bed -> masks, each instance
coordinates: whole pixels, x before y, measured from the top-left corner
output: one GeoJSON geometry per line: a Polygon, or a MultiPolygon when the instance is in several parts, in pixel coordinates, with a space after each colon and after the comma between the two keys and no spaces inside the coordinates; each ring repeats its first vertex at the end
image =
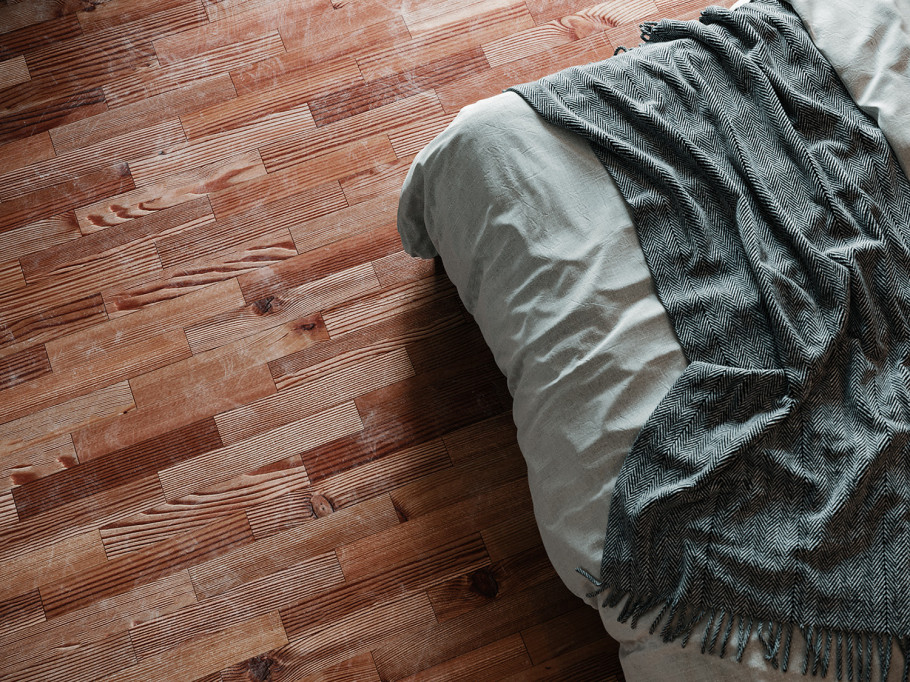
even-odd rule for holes
{"type": "MultiPolygon", "coordinates": [[[[694,365],[655,285],[628,199],[589,137],[546,121],[529,103],[529,90],[507,92],[464,108],[452,124],[415,158],[402,191],[397,222],[405,250],[417,258],[440,257],[467,310],[474,316],[514,396],[513,412],[543,542],[556,571],[572,591],[600,611],[606,629],[619,642],[623,670],[628,680],[757,680],[782,678],[786,670],[845,679],[868,678],[908,679],[904,657],[908,611],[902,594],[888,597],[895,610],[881,630],[861,624],[856,629],[804,622],[777,623],[759,613],[746,630],[742,613],[700,610],[692,627],[671,632],[647,625],[665,616],[659,603],[603,590],[605,533],[618,479],[628,481],[629,455],[657,410],[694,365]]],[[[873,126],[882,132],[893,153],[891,175],[903,173],[895,182],[903,189],[910,162],[910,9],[908,0],[885,0],[856,4],[840,0],[797,0],[792,7],[816,47],[873,126]]],[[[719,10],[715,20],[723,25],[729,12],[751,12],[758,6],[739,3],[731,10],[719,10]]],[[[891,534],[906,533],[908,512],[898,511],[891,534]]]]}

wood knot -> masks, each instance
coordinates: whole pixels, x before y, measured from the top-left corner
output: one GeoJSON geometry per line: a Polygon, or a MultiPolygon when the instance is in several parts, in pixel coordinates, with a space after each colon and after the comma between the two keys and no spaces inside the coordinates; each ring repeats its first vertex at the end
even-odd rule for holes
{"type": "Polygon", "coordinates": [[[296,331],[312,331],[316,329],[317,325],[311,322],[304,322],[295,326],[296,331]]]}
{"type": "Polygon", "coordinates": [[[324,517],[334,512],[334,507],[328,499],[322,495],[317,494],[312,496],[310,500],[314,515],[319,518],[324,517]]]}
{"type": "Polygon", "coordinates": [[[247,661],[247,670],[251,680],[258,682],[265,682],[271,679],[271,668],[277,662],[267,655],[263,654],[252,658],[247,661]]]}
{"type": "Polygon", "coordinates": [[[495,598],[498,593],[499,587],[491,568],[484,567],[470,574],[470,589],[474,592],[484,597],[491,599],[495,598]]]}
{"type": "Polygon", "coordinates": [[[273,296],[269,296],[264,298],[254,301],[252,305],[253,310],[256,314],[263,315],[269,313],[272,309],[272,303],[276,297],[273,296]]]}

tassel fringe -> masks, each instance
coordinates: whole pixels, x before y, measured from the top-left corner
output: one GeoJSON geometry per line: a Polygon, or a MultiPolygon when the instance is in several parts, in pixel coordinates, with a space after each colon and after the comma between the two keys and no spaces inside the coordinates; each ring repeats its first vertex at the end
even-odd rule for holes
{"type": "Polygon", "coordinates": [[[634,629],[642,617],[657,607],[658,611],[649,626],[649,634],[658,633],[664,642],[679,641],[684,649],[696,629],[702,626],[701,653],[725,658],[729,650],[737,662],[742,662],[748,644],[754,639],[760,643],[766,661],[774,668],[786,672],[791,666],[791,651],[803,651],[799,667],[801,675],[827,678],[829,673],[839,682],[871,682],[874,672],[879,682],[886,682],[891,670],[893,649],[898,649],[903,659],[901,682],[910,682],[910,636],[896,636],[892,633],[846,632],[821,626],[755,619],[747,615],[724,609],[701,609],[669,600],[656,600],[650,597],[639,597],[612,588],[583,569],[578,569],[596,588],[589,596],[604,595],[602,606],[614,608],[625,600],[618,617],[619,622],[629,622],[634,629]],[[804,647],[794,641],[794,628],[802,636],[804,647]]]}

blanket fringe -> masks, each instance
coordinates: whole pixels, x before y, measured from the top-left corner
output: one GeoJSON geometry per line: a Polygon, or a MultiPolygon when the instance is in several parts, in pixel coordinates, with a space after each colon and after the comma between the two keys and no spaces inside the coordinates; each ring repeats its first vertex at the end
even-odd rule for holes
{"type": "Polygon", "coordinates": [[[774,668],[786,672],[791,666],[791,653],[797,645],[794,641],[794,629],[798,630],[804,642],[800,671],[803,676],[827,678],[829,672],[839,682],[871,682],[873,674],[877,671],[880,682],[886,682],[891,669],[893,648],[897,648],[903,657],[902,682],[910,682],[910,636],[899,636],[885,632],[847,632],[816,625],[756,619],[750,615],[725,609],[699,608],[670,599],[659,600],[615,589],[579,567],[578,572],[586,577],[596,588],[589,596],[605,595],[601,606],[614,608],[625,600],[616,620],[636,628],[640,619],[654,609],[659,609],[649,625],[649,634],[658,634],[664,642],[679,641],[684,649],[696,628],[702,627],[700,653],[726,657],[728,651],[735,651],[735,660],[741,663],[748,645],[753,639],[760,643],[765,660],[774,668]]]}

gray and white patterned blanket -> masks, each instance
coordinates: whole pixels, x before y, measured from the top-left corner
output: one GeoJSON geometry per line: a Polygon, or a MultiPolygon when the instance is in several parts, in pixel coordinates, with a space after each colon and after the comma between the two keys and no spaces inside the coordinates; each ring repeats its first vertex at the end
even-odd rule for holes
{"type": "Polygon", "coordinates": [[[764,0],[735,11],[709,7],[698,22],[663,21],[644,26],[646,45],[604,62],[574,68],[514,89],[546,120],[584,136],[619,187],[632,212],[647,263],[690,365],[645,424],[622,468],[613,496],[600,573],[589,577],[612,605],[626,600],[622,618],[634,618],[662,606],[653,628],[686,642],[697,629],[705,651],[739,656],[756,629],[770,661],[786,669],[798,654],[803,672],[868,675],[873,665],[887,676],[894,641],[903,652],[906,679],[910,634],[910,186],[879,127],[858,108],[789,5],[764,0]]]}

